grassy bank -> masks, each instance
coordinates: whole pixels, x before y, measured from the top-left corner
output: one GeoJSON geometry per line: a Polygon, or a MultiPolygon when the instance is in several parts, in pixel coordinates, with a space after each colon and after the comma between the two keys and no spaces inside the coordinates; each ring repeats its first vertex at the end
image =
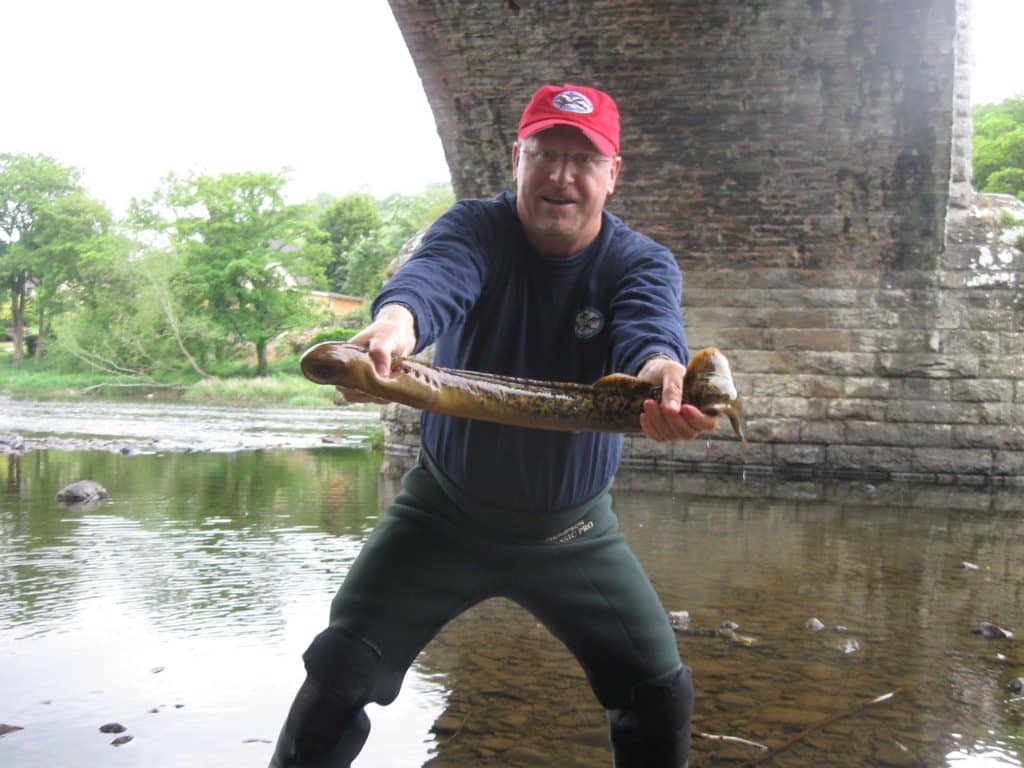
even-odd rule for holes
{"type": "Polygon", "coordinates": [[[98,372],[67,372],[30,360],[14,365],[9,359],[0,359],[0,393],[15,397],[51,399],[94,397],[100,398],[181,400],[196,403],[290,406],[325,406],[333,403],[336,393],[333,388],[313,384],[300,375],[297,357],[275,360],[267,377],[258,377],[245,366],[224,370],[215,378],[201,379],[196,375],[167,377],[153,381],[144,381],[137,378],[111,376],[98,372]]]}

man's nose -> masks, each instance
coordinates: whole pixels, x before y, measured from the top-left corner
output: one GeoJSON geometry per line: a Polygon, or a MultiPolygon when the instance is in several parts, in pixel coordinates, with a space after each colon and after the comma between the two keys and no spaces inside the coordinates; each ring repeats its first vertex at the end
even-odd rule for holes
{"type": "Polygon", "coordinates": [[[566,185],[572,181],[576,173],[576,168],[575,163],[572,158],[568,153],[560,153],[555,161],[551,166],[549,174],[552,180],[562,186],[566,185]]]}

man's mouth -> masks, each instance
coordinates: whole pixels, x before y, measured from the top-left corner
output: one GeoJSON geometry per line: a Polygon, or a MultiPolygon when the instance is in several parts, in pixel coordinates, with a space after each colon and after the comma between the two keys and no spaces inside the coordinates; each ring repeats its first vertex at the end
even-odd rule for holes
{"type": "Polygon", "coordinates": [[[549,204],[559,206],[567,206],[574,205],[575,201],[571,199],[547,195],[542,195],[540,199],[549,204]]]}

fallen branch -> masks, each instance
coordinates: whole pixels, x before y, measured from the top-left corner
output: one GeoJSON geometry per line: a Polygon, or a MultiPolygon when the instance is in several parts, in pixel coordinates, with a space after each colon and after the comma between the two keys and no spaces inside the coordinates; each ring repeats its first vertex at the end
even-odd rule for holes
{"type": "Polygon", "coordinates": [[[139,378],[149,378],[140,372],[125,368],[113,361],[103,357],[97,353],[83,349],[77,345],[66,348],[71,354],[91,367],[99,371],[108,375],[119,376],[127,376],[139,378]]]}
{"type": "Polygon", "coordinates": [[[178,320],[170,300],[154,280],[153,287],[157,294],[158,299],[175,341],[179,349],[193,370],[205,380],[216,378],[204,370],[190,353],[183,340],[178,320]]]}
{"type": "Polygon", "coordinates": [[[903,690],[898,688],[890,692],[883,694],[872,699],[863,701],[853,707],[830,716],[806,728],[776,748],[771,748],[764,754],[742,764],[739,768],[749,768],[769,761],[779,754],[787,750],[804,739],[809,735],[824,728],[831,723],[857,713],[870,706],[888,701],[903,690]]]}

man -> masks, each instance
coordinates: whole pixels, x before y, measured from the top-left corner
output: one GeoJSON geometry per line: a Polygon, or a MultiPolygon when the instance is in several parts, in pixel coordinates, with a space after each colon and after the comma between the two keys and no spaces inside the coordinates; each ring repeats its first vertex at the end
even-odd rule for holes
{"type": "MultiPolygon", "coordinates": [[[[687,763],[693,693],[690,670],[681,663],[668,617],[644,572],[618,530],[608,490],[621,457],[621,434],[548,432],[423,413],[421,462],[403,478],[403,489],[368,540],[331,605],[330,623],[303,654],[308,675],[293,703],[276,748],[272,766],[349,766],[370,732],[364,705],[393,701],[409,664],[446,622],[484,598],[503,595],[534,614],[579,660],[599,701],[607,709],[614,763],[619,768],[679,768],[687,763]]],[[[590,383],[610,372],[627,372],[664,388],[661,401],[646,400],[640,420],[646,436],[659,441],[689,439],[716,426],[717,421],[680,402],[687,350],[680,315],[682,279],[672,253],[603,211],[621,170],[619,114],[613,98],[591,87],[540,87],[524,110],[512,156],[516,194],[457,203],[429,229],[414,257],[396,273],[373,303],[373,322],[351,341],[367,347],[380,377],[388,377],[392,361],[436,342],[435,361],[440,365],[530,378],[590,383]]],[[[351,401],[368,401],[366,394],[342,390],[351,401]]]]}

